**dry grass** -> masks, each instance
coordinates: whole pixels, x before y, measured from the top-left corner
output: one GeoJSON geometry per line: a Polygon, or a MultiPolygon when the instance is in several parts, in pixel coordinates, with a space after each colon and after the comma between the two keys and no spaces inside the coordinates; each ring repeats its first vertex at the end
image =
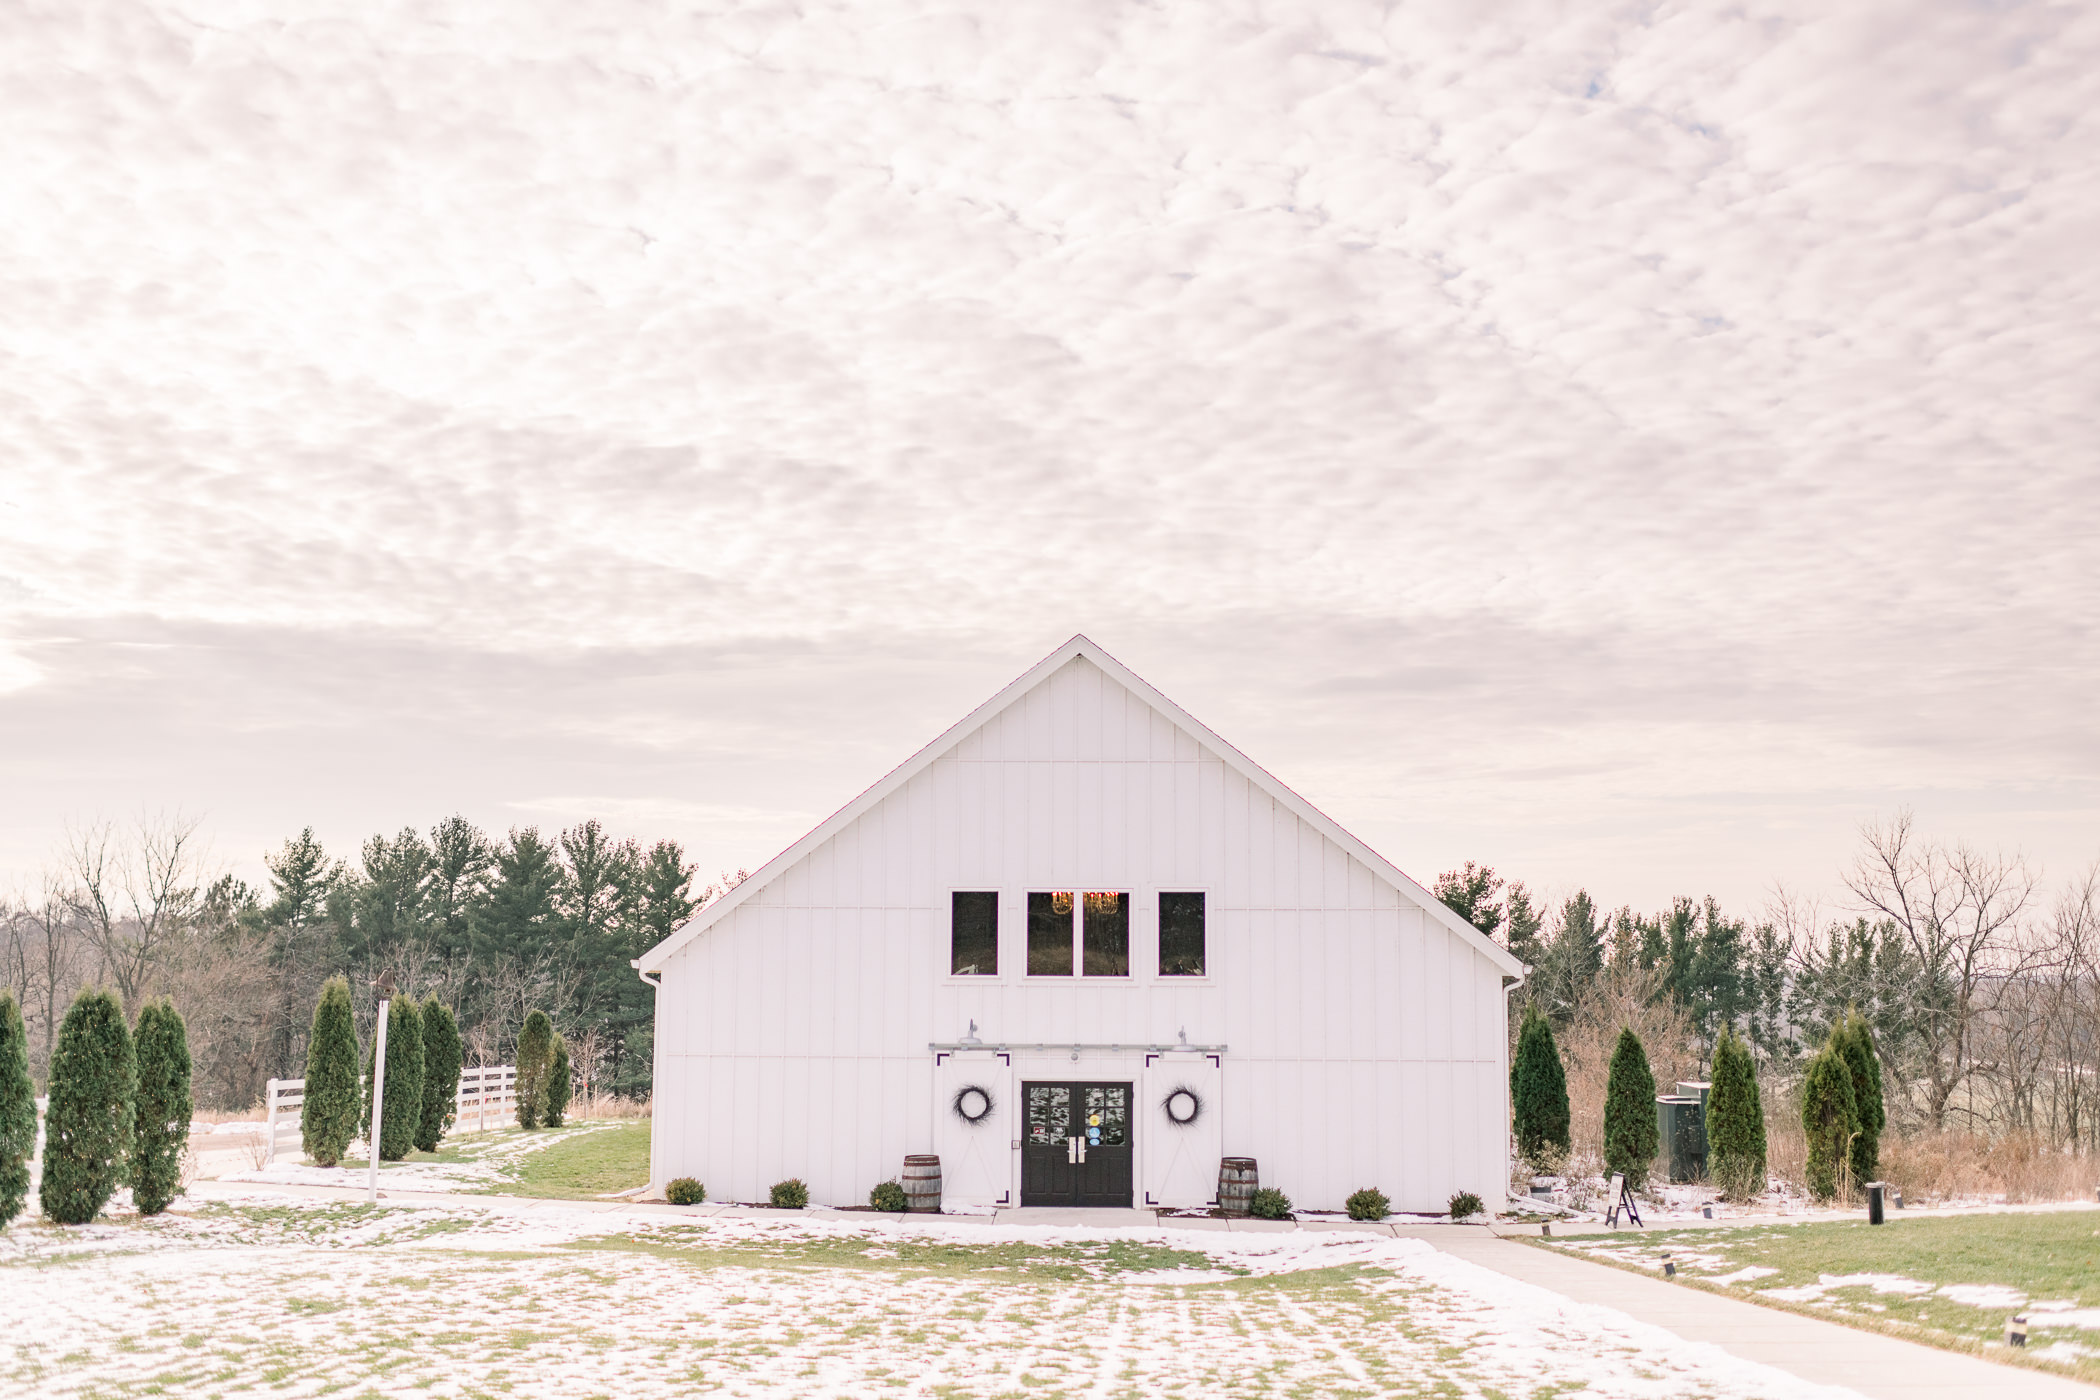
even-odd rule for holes
{"type": "Polygon", "coordinates": [[[572,1102],[568,1116],[573,1120],[631,1120],[652,1118],[652,1100],[648,1098],[632,1099],[610,1094],[580,1094],[572,1102]]]}
{"type": "Polygon", "coordinates": [[[2091,1199],[2100,1179],[2100,1159],[2049,1147],[2031,1133],[2012,1133],[1994,1141],[1969,1133],[1943,1132],[1884,1138],[1881,1149],[1882,1176],[1903,1191],[1907,1201],[1925,1201],[1962,1196],[2002,1196],[2009,1202],[2091,1199]]]}

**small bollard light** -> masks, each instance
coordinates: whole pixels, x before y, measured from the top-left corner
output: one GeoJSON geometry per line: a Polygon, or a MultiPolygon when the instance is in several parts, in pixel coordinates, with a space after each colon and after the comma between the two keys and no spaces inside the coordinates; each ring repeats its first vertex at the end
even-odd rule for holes
{"type": "Polygon", "coordinates": [[[1896,1209],[1904,1209],[1904,1200],[1902,1190],[1892,1188],[1890,1194],[1892,1206],[1896,1209]]]}
{"type": "Polygon", "coordinates": [[[2007,1321],[2004,1335],[2005,1343],[2010,1346],[2025,1348],[2027,1337],[2027,1320],[2024,1314],[2016,1314],[2007,1321]]]}
{"type": "Polygon", "coordinates": [[[1541,1225],[1541,1238],[1551,1238],[1551,1226],[1549,1221],[1541,1225]]]}
{"type": "Polygon", "coordinates": [[[1885,1223],[1884,1201],[1887,1188],[1884,1182],[1869,1182],[1866,1186],[1869,1224],[1878,1226],[1885,1223]]]}
{"type": "Polygon", "coordinates": [[[1702,1208],[1702,1213],[1704,1218],[1709,1220],[1714,1218],[1713,1213],[1713,1207],[1709,1205],[1702,1208]]]}
{"type": "Polygon", "coordinates": [[[1673,1260],[1665,1254],[1663,1264],[1663,1270],[1665,1278],[1675,1278],[1676,1268],[1673,1260]]]}

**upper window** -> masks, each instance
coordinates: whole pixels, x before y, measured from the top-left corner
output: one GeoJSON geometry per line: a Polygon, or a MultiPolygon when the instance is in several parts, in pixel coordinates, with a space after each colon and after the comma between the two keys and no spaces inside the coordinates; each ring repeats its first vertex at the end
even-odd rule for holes
{"type": "Polygon", "coordinates": [[[1031,892],[1028,897],[1028,973],[1032,976],[1068,976],[1072,975],[1128,977],[1129,973],[1129,894],[1125,892],[1031,892]]]}
{"type": "Polygon", "coordinates": [[[998,970],[998,944],[997,927],[998,897],[996,892],[954,892],[952,896],[951,939],[951,974],[960,976],[979,975],[996,975],[998,970]]]}
{"type": "Polygon", "coordinates": [[[1201,893],[1163,893],[1159,894],[1159,969],[1162,976],[1204,976],[1206,972],[1205,894],[1201,893]]]}
{"type": "Polygon", "coordinates": [[[1089,892],[1083,897],[1083,971],[1086,976],[1129,976],[1129,893],[1089,892]]]}
{"type": "Polygon", "coordinates": [[[1072,892],[1031,892],[1028,896],[1028,974],[1032,976],[1051,975],[1071,975],[1073,971],[1073,920],[1074,898],[1072,892]]]}

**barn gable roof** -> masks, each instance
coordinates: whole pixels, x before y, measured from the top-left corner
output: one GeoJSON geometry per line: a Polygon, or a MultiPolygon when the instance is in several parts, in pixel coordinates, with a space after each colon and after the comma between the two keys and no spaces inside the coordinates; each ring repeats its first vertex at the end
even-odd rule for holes
{"type": "Polygon", "coordinates": [[[1069,640],[731,890],[702,907],[690,921],[631,963],[644,975],[661,970],[670,957],[787,870],[904,785],[1074,659],[1082,657],[1160,712],[1241,776],[1421,906],[1429,918],[1465,941],[1511,976],[1522,976],[1524,965],[1425,888],[1080,633],[1069,640]]]}

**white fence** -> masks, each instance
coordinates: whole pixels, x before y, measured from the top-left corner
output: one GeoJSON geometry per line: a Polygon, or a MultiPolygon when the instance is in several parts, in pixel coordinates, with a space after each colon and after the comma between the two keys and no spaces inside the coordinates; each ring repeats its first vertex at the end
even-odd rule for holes
{"type": "MultiPolygon", "coordinates": [[[[486,1066],[463,1069],[458,1089],[452,1132],[478,1132],[514,1120],[516,1105],[516,1066],[486,1066]]],[[[304,1079],[267,1080],[265,1130],[266,1162],[273,1162],[281,1150],[296,1157],[302,1149],[301,1120],[305,1083],[304,1079]]]]}

